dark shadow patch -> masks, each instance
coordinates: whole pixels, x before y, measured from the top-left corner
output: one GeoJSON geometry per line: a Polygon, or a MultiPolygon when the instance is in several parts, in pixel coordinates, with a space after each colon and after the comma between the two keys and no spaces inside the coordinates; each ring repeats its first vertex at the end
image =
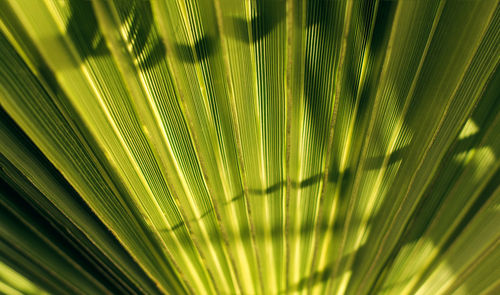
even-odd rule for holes
{"type": "MultiPolygon", "coordinates": [[[[132,49],[134,57],[139,65],[146,68],[150,68],[166,57],[166,51],[162,41],[159,39],[152,43],[150,42],[151,34],[154,28],[153,20],[154,20],[149,0],[137,1],[128,1],[120,0],[115,3],[118,12],[123,22],[124,19],[130,19],[129,30],[127,36],[128,40],[132,45],[132,49]]],[[[107,55],[111,54],[106,44],[104,36],[100,31],[98,21],[95,15],[91,1],[85,1],[73,0],[69,2],[70,17],[66,25],[66,33],[71,39],[79,54],[84,60],[89,57],[94,57],[107,55]]]]}
{"type": "Polygon", "coordinates": [[[216,40],[212,37],[205,35],[200,39],[196,41],[194,45],[190,45],[176,44],[174,49],[178,59],[184,62],[193,63],[200,62],[205,60],[209,57],[213,55],[216,50],[217,44],[216,40]]]}
{"type": "Polygon", "coordinates": [[[382,50],[385,51],[385,45],[386,35],[389,34],[392,28],[392,24],[394,19],[394,15],[398,2],[396,1],[381,1],[377,10],[377,15],[372,35],[370,55],[374,57],[380,55],[382,50]]]}
{"type": "Polygon", "coordinates": [[[261,40],[269,34],[285,17],[285,0],[258,0],[255,7],[256,13],[250,21],[237,17],[233,17],[229,19],[229,23],[234,27],[233,37],[236,39],[246,43],[255,43],[261,40]]]}
{"type": "Polygon", "coordinates": [[[317,25],[324,26],[328,24],[332,20],[331,11],[331,7],[334,1],[324,0],[317,0],[315,1],[307,1],[307,14],[306,25],[309,26],[317,25]]]}
{"type": "Polygon", "coordinates": [[[103,35],[100,32],[96,16],[95,16],[91,1],[69,1],[70,18],[66,26],[66,33],[72,40],[80,56],[84,58],[91,56],[100,56],[109,54],[103,35]]]}

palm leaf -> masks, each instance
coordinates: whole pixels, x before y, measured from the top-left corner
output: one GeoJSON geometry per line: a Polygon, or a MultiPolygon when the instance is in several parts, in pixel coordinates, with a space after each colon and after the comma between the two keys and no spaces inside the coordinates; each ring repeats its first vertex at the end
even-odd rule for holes
{"type": "Polygon", "coordinates": [[[500,292],[500,213],[500,88],[500,6],[497,0],[471,1],[195,0],[91,0],[7,0],[0,2],[0,153],[2,190],[0,196],[0,291],[5,293],[104,294],[452,294],[494,294],[500,292]]]}

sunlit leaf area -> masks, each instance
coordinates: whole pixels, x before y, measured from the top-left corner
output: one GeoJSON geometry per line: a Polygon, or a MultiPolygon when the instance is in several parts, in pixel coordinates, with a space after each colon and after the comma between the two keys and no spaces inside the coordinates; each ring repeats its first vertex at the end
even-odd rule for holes
{"type": "Polygon", "coordinates": [[[0,0],[0,294],[266,294],[354,294],[420,294],[500,294],[500,11],[499,0],[0,0]]]}

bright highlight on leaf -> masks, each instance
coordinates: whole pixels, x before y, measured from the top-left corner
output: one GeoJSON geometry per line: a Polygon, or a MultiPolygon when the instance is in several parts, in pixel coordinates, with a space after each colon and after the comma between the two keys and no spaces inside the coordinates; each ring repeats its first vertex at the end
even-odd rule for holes
{"type": "Polygon", "coordinates": [[[496,0],[399,0],[0,0],[0,293],[11,294],[500,294],[500,2],[496,0]]]}

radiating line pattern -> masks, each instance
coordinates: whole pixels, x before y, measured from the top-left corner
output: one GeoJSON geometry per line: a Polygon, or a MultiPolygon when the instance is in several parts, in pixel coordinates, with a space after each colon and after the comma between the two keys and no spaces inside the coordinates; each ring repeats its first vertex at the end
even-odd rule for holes
{"type": "Polygon", "coordinates": [[[101,0],[2,0],[0,8],[0,293],[13,294],[500,294],[500,13],[499,0],[101,0]]]}

